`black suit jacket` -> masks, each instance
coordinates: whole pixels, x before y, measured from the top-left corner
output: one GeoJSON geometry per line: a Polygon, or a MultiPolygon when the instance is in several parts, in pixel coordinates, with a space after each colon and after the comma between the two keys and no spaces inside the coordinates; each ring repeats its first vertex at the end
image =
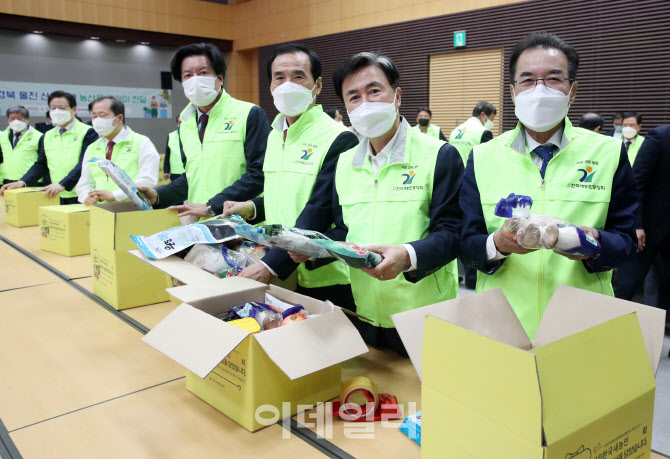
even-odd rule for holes
{"type": "Polygon", "coordinates": [[[633,172],[637,184],[642,193],[642,204],[638,219],[637,228],[645,229],[646,237],[646,243],[652,246],[670,240],[670,181],[668,177],[670,170],[670,125],[665,125],[651,130],[646,137],[637,155],[633,168],[633,172]]]}
{"type": "Polygon", "coordinates": [[[43,134],[44,134],[55,126],[51,125],[50,125],[45,122],[40,122],[42,123],[37,123],[34,128],[43,134]]]}

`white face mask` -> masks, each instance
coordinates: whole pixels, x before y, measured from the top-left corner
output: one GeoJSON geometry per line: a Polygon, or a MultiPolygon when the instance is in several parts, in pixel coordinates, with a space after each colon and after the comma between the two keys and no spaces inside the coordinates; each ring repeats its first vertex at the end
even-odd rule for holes
{"type": "Polygon", "coordinates": [[[537,84],[535,88],[531,90],[524,91],[516,95],[514,99],[515,105],[515,113],[517,117],[525,127],[537,132],[547,132],[561,122],[567,115],[569,107],[569,96],[560,91],[548,88],[543,84],[537,84]]]}
{"type": "Polygon", "coordinates": [[[312,93],[317,84],[311,89],[292,82],[285,82],[276,88],[272,93],[274,104],[279,112],[286,116],[296,116],[304,113],[311,104],[315,98],[312,93]]]}
{"type": "Polygon", "coordinates": [[[70,122],[72,118],[72,114],[67,110],[56,109],[50,111],[50,117],[55,124],[60,125],[65,125],[70,122]]]}
{"type": "Polygon", "coordinates": [[[208,106],[215,100],[219,93],[216,88],[216,83],[217,77],[201,76],[193,76],[182,83],[185,95],[193,104],[199,107],[208,106]]]}
{"type": "Polygon", "coordinates": [[[624,126],[626,127],[622,127],[622,135],[627,139],[632,139],[637,135],[638,131],[634,128],[629,126],[624,126]]]}
{"type": "Polygon", "coordinates": [[[486,119],[485,123],[482,125],[486,128],[484,129],[490,130],[493,126],[494,122],[491,120],[485,115],[486,119]]]}
{"type": "Polygon", "coordinates": [[[26,128],[27,127],[27,123],[26,122],[21,120],[15,119],[9,123],[9,126],[14,132],[19,133],[23,132],[26,128]]]}
{"type": "Polygon", "coordinates": [[[95,131],[100,135],[104,137],[112,133],[117,126],[113,125],[113,123],[116,117],[112,118],[102,118],[98,117],[92,120],[92,124],[95,131]]]}
{"type": "Polygon", "coordinates": [[[377,102],[364,102],[351,112],[349,114],[350,121],[355,130],[367,138],[377,138],[388,132],[391,128],[397,117],[397,111],[395,103],[377,102]]]}

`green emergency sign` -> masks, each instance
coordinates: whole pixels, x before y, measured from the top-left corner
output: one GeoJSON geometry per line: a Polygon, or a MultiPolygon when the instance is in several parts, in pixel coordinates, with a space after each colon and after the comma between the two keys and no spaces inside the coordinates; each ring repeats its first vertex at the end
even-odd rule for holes
{"type": "Polygon", "coordinates": [[[462,31],[458,31],[454,32],[454,47],[458,48],[459,47],[465,47],[466,45],[466,31],[464,30],[462,31]]]}

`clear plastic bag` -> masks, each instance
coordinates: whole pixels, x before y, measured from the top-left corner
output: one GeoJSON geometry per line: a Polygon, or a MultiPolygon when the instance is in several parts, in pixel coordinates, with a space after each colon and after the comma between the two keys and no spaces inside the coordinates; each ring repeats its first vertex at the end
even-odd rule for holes
{"type": "Polygon", "coordinates": [[[138,190],[137,186],[129,175],[121,168],[111,161],[104,158],[93,158],[88,162],[97,164],[104,173],[117,185],[140,210],[151,210],[152,208],[150,202],[142,192],[138,190]]]}

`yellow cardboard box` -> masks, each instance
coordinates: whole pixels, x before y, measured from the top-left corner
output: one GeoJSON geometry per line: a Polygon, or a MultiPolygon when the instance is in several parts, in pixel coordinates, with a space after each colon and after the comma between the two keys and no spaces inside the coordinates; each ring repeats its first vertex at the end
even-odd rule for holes
{"type": "Polygon", "coordinates": [[[594,459],[606,457],[650,457],[655,387],[654,374],[660,360],[664,333],[665,311],[565,286],[559,286],[546,309],[534,341],[530,341],[500,288],[395,315],[393,319],[422,382],[422,457],[465,457],[531,459],[594,459]]]}
{"type": "Polygon", "coordinates": [[[89,207],[82,204],[75,205],[39,207],[40,249],[70,257],[91,253],[89,235],[90,231],[89,212],[89,207]]]}
{"type": "Polygon", "coordinates": [[[165,279],[164,274],[129,254],[128,250],[136,248],[129,235],[151,234],[180,224],[176,211],[162,210],[140,211],[130,202],[116,203],[98,204],[90,207],[90,239],[93,273],[93,292],[116,309],[125,309],[150,304],[167,301],[169,297],[165,291],[165,279]]]}
{"type": "Polygon", "coordinates": [[[24,187],[5,191],[4,195],[5,211],[5,218],[7,223],[17,227],[37,226],[39,224],[38,209],[43,206],[56,206],[60,204],[60,200],[58,196],[51,198],[46,198],[43,191],[39,191],[41,187],[24,187]]]}
{"type": "Polygon", "coordinates": [[[267,285],[247,279],[235,277],[226,279],[217,279],[208,284],[188,285],[172,289],[171,294],[184,302],[142,338],[145,342],[186,368],[186,388],[199,397],[249,430],[256,431],[314,405],[338,397],[341,385],[341,362],[368,352],[367,347],[356,330],[341,309],[331,304],[310,298],[273,285],[267,285]],[[231,308],[250,301],[267,302],[266,294],[294,304],[301,304],[312,314],[323,314],[303,321],[252,335],[215,317],[231,308]]]}

